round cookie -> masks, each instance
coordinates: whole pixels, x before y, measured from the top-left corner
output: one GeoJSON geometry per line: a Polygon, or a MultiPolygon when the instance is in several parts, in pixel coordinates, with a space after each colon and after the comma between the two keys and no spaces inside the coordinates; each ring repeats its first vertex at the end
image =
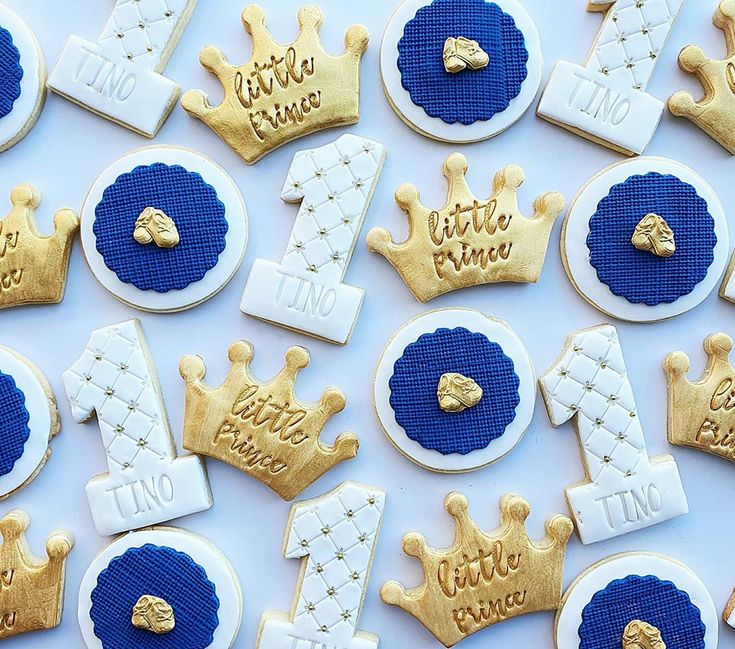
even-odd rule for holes
{"type": "Polygon", "coordinates": [[[578,292],[595,307],[610,316],[633,322],[652,322],[680,315],[701,303],[717,285],[727,263],[729,236],[724,210],[712,187],[695,172],[681,163],[663,158],[644,157],[612,165],[591,179],[575,198],[564,224],[561,241],[562,256],[569,277],[578,292]]]}
{"type": "Polygon", "coordinates": [[[0,5],[0,152],[7,150],[19,142],[34,126],[40,114],[46,95],[46,70],[42,51],[31,29],[18,15],[3,5],[0,5]]]}
{"type": "Polygon", "coordinates": [[[6,347],[0,346],[0,500],[7,498],[29,484],[38,474],[50,456],[49,441],[59,433],[60,421],[52,388],[38,367],[30,361],[6,347]]]}
{"type": "Polygon", "coordinates": [[[87,649],[116,649],[133,646],[137,649],[161,649],[166,646],[181,649],[227,648],[232,645],[239,630],[242,614],[242,595],[238,579],[230,562],[214,545],[202,537],[186,531],[165,527],[153,527],[120,537],[98,555],[85,573],[80,587],[78,618],[87,649]],[[157,603],[164,615],[146,614],[145,605],[151,601],[157,603]]]}
{"type": "Polygon", "coordinates": [[[682,563],[660,555],[644,553],[628,553],[614,556],[595,564],[579,576],[570,586],[564,596],[556,618],[555,640],[557,649],[616,649],[641,645],[622,643],[625,630],[635,632],[635,620],[644,623],[654,638],[658,632],[666,646],[681,649],[716,649],[718,641],[718,617],[711,596],[698,576],[682,563]]]}
{"type": "Polygon", "coordinates": [[[395,12],[385,32],[381,48],[381,70],[386,96],[396,112],[411,128],[430,138],[451,143],[469,143],[491,138],[513,125],[527,110],[534,100],[540,85],[543,69],[543,61],[538,30],[526,9],[516,0],[406,0],[395,12]]]}
{"type": "Polygon", "coordinates": [[[397,449],[409,459],[430,470],[453,473],[471,471],[495,462],[513,449],[529,426],[534,412],[536,384],[532,363],[523,342],[507,324],[471,309],[450,308],[431,311],[409,322],[397,332],[387,346],[378,364],[374,387],[375,405],[382,427],[397,449]]]}
{"type": "Polygon", "coordinates": [[[245,252],[248,231],[247,214],[241,195],[234,181],[222,168],[200,153],[180,147],[154,146],[133,151],[112,164],[99,175],[90,188],[82,210],[82,244],[90,268],[102,285],[123,302],[146,311],[173,312],[191,308],[211,298],[227,284],[239,267],[245,252]]]}

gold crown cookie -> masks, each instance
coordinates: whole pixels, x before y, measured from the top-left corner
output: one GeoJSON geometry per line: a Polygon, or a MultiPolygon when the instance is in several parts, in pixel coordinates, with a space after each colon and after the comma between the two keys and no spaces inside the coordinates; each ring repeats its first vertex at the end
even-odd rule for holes
{"type": "Polygon", "coordinates": [[[715,13],[713,22],[716,27],[723,31],[727,50],[726,57],[721,60],[708,58],[700,47],[692,45],[685,47],[681,52],[679,58],[679,66],[685,72],[695,75],[703,86],[704,94],[703,99],[697,100],[687,92],[679,91],[669,99],[669,108],[673,114],[690,120],[731,153],[735,155],[735,82],[735,0],[722,0],[715,13]]]}
{"type": "Polygon", "coordinates": [[[11,193],[12,208],[8,216],[0,221],[0,308],[36,303],[58,303],[64,298],[69,258],[79,222],[77,215],[70,209],[59,209],[54,218],[54,234],[45,237],[37,230],[34,214],[41,201],[39,192],[29,184],[15,186],[11,193]]]}
{"type": "Polygon", "coordinates": [[[509,166],[497,173],[494,179],[492,197],[482,200],[475,197],[465,180],[469,165],[464,155],[455,152],[444,163],[443,173],[448,183],[448,199],[443,209],[435,210],[422,205],[417,187],[409,184],[401,186],[396,193],[396,201],[409,218],[409,239],[401,244],[394,243],[389,232],[382,228],[372,229],[367,238],[369,249],[382,255],[394,266],[419,301],[426,302],[442,294],[462,288],[484,284],[503,282],[533,283],[538,281],[543,265],[551,231],[557,217],[564,209],[564,199],[560,193],[545,193],[535,201],[533,219],[524,218],[518,206],[517,191],[526,179],[522,168],[516,165],[509,166]]]}
{"type": "Polygon", "coordinates": [[[697,382],[690,382],[686,377],[690,367],[689,357],[681,351],[666,356],[664,367],[668,383],[668,439],[671,444],[692,447],[735,462],[735,435],[733,431],[735,424],[735,370],[730,363],[729,356],[733,348],[733,338],[723,333],[716,333],[704,340],[704,349],[708,359],[703,376],[697,382]]]}
{"type": "Polygon", "coordinates": [[[424,585],[408,590],[396,582],[386,582],[381,591],[382,601],[400,607],[415,617],[446,647],[451,647],[470,635],[498,622],[530,613],[557,609],[560,605],[566,547],[573,530],[572,520],[563,515],[556,515],[546,522],[546,536],[538,543],[531,542],[524,524],[530,513],[529,503],[517,495],[506,495],[500,500],[501,526],[491,533],[484,532],[469,518],[467,497],[454,492],[445,499],[445,508],[455,520],[456,536],[453,546],[445,550],[430,549],[421,535],[413,533],[404,537],[403,548],[405,553],[421,560],[425,574],[424,585]]]}
{"type": "Polygon", "coordinates": [[[46,559],[37,558],[31,553],[25,534],[30,525],[30,516],[24,510],[13,510],[0,521],[0,533],[2,537],[0,548],[0,573],[2,580],[0,591],[0,639],[28,632],[53,628],[59,625],[62,615],[66,559],[73,546],[73,539],[68,533],[54,532],[46,542],[46,559]]]}
{"type": "Polygon", "coordinates": [[[328,388],[317,405],[304,405],[295,397],[294,386],[298,372],[309,365],[309,353],[304,347],[291,347],[286,354],[286,367],[270,382],[262,382],[253,377],[249,368],[253,357],[253,347],[245,341],[238,341],[230,346],[228,354],[232,367],[222,386],[215,389],[203,383],[206,371],[203,361],[199,356],[187,356],[180,362],[180,372],[186,383],[186,404],[183,439],[184,449],[223,461],[260,480],[285,500],[291,500],[336,465],[357,455],[359,443],[355,434],[343,434],[338,437],[334,446],[325,446],[320,440],[321,432],[330,417],[345,408],[344,394],[336,388],[328,388]]]}
{"type": "Polygon", "coordinates": [[[200,63],[219,78],[224,88],[224,98],[220,106],[212,107],[201,91],[188,91],[181,100],[185,110],[208,125],[250,165],[273,150],[293,140],[323,129],[353,124],[359,120],[359,71],[361,59],[368,45],[369,36],[366,28],[360,25],[350,26],[345,38],[347,51],[337,58],[324,52],[319,35],[323,17],[320,9],[312,5],[302,7],[297,15],[301,33],[293,44],[286,46],[276,43],[266,28],[264,9],[253,4],[243,11],[242,21],[253,40],[253,57],[243,66],[230,66],[221,50],[213,46],[204,47],[200,55],[200,63]]]}

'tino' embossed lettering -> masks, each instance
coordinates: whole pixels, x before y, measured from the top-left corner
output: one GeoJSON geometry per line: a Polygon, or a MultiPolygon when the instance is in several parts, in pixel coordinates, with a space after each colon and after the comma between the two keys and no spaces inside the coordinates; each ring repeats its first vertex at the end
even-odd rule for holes
{"type": "Polygon", "coordinates": [[[75,80],[83,83],[105,97],[122,102],[126,101],[133,93],[137,82],[136,77],[126,66],[117,64],[102,56],[96,51],[83,47],[85,54],[75,72],[75,80]]]}
{"type": "Polygon", "coordinates": [[[318,285],[303,278],[278,271],[281,279],[273,301],[276,306],[284,305],[289,309],[314,317],[327,318],[335,308],[337,300],[337,295],[335,289],[324,285],[318,285]]]}
{"type": "Polygon", "coordinates": [[[124,518],[163,509],[174,500],[174,487],[172,479],[166,474],[162,474],[157,479],[154,475],[148,480],[142,479],[121,484],[106,490],[113,495],[119,515],[124,518]]]}
{"type": "Polygon", "coordinates": [[[600,503],[604,509],[606,521],[611,530],[615,530],[619,524],[624,525],[650,519],[663,508],[662,494],[655,484],[651,483],[647,487],[643,486],[629,491],[622,491],[597,499],[596,502],[600,503]]]}
{"type": "Polygon", "coordinates": [[[602,84],[575,73],[577,82],[569,98],[568,104],[569,108],[577,108],[583,113],[602,123],[618,126],[624,121],[631,111],[631,104],[630,100],[602,84]]]}

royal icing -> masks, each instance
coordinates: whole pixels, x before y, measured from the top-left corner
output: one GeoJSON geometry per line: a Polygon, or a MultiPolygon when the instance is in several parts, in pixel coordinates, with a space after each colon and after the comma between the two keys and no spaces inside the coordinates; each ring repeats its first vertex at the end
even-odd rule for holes
{"type": "Polygon", "coordinates": [[[53,91],[90,110],[148,137],[154,137],[167,118],[180,94],[180,86],[162,74],[195,8],[196,0],[116,0],[112,13],[96,42],[87,41],[75,35],[70,37],[50,75],[48,85],[53,91]]]}
{"type": "Polygon", "coordinates": [[[727,262],[729,235],[723,208],[713,189],[696,173],[681,163],[666,159],[645,157],[612,165],[590,180],[577,196],[568,214],[562,236],[562,250],[568,275],[579,293],[592,304],[605,313],[624,320],[639,322],[651,322],[675,316],[694,308],[708,296],[718,283],[727,262]],[[673,249],[657,255],[652,243],[666,245],[668,240],[673,249]],[[642,232],[646,235],[647,246],[635,237],[642,232]],[[656,216],[665,223],[651,221],[656,216]]]}
{"type": "Polygon", "coordinates": [[[123,646],[141,649],[159,649],[166,647],[227,649],[232,645],[238,632],[242,614],[242,593],[233,567],[224,555],[211,543],[198,535],[178,529],[157,527],[121,536],[95,558],[83,577],[79,594],[78,617],[87,649],[116,649],[123,646]],[[176,625],[164,627],[159,635],[133,619],[134,610],[140,611],[141,598],[154,597],[167,606],[176,625]]]}
{"type": "Polygon", "coordinates": [[[536,391],[534,372],[529,356],[521,340],[506,324],[475,311],[464,309],[444,309],[430,312],[408,323],[394,336],[381,357],[375,377],[374,396],[377,412],[384,430],[397,449],[411,460],[429,469],[442,472],[462,472],[480,468],[501,458],[517,444],[530,423],[533,414],[536,391]],[[473,385],[480,387],[481,398],[467,398],[468,393],[479,393],[473,385]]]}
{"type": "Polygon", "coordinates": [[[248,233],[247,213],[240,192],[231,177],[220,167],[203,155],[188,149],[156,146],[134,151],[112,164],[94,181],[82,208],[82,245],[91,269],[103,286],[125,303],[148,311],[171,312],[193,307],[212,297],[226,285],[239,267],[246,248],[248,233]],[[174,237],[169,245],[162,236],[174,237]],[[149,232],[158,233],[158,243],[149,232]]]}
{"type": "Polygon", "coordinates": [[[256,646],[260,649],[310,649],[323,646],[344,649],[378,649],[378,637],[358,630],[359,619],[366,592],[385,505],[386,494],[378,489],[346,481],[333,491],[315,499],[296,504],[292,509],[284,543],[284,556],[289,559],[301,559],[303,566],[291,614],[267,611],[263,616],[256,646]]]}
{"type": "Polygon", "coordinates": [[[96,414],[106,452],[109,472],[93,479],[87,484],[86,491],[96,528],[101,535],[109,535],[162,522],[207,509],[213,504],[202,458],[191,455],[178,458],[156,374],[140,324],[136,319],[94,331],[83,354],[64,375],[64,384],[75,421],[84,422],[96,414]]]}
{"type": "Polygon", "coordinates": [[[342,283],[382,170],[387,150],[380,143],[347,134],[333,143],[322,147],[297,153],[293,161],[281,196],[284,201],[301,203],[286,251],[280,264],[261,259],[256,260],[244,291],[241,308],[244,313],[337,343],[347,344],[363,303],[364,290],[342,283]]]}
{"type": "Polygon", "coordinates": [[[431,138],[456,143],[480,141],[498,134],[520,119],[533,101],[540,84],[543,67],[539,36],[533,20],[521,4],[515,0],[407,0],[397,10],[386,29],[381,50],[381,69],[387,97],[399,116],[417,131],[431,138]],[[445,55],[448,39],[470,41],[469,50],[463,54],[471,66],[480,49],[489,56],[488,65],[454,72],[446,68],[445,55]]]}
{"type": "Polygon", "coordinates": [[[565,61],[557,62],[539,105],[538,114],[542,117],[587,138],[628,154],[642,154],[660,123],[665,103],[645,92],[684,0],[613,0],[608,2],[590,4],[590,10],[606,12],[602,26],[594,42],[592,52],[584,66],[565,61]]]}
{"type": "Polygon", "coordinates": [[[584,482],[567,488],[566,496],[583,544],[593,543],[648,527],[688,512],[688,505],[676,462],[671,456],[649,457],[641,424],[616,329],[609,325],[602,325],[571,335],[561,358],[539,381],[552,425],[558,427],[572,420],[578,435],[586,477],[584,482]]]}

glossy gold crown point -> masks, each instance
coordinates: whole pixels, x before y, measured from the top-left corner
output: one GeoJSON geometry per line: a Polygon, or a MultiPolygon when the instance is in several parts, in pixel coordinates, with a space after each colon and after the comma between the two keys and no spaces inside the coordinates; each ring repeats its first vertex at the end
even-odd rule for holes
{"type": "Polygon", "coordinates": [[[302,30],[310,30],[313,32],[317,32],[320,30],[323,23],[323,12],[317,5],[305,5],[300,8],[298,14],[298,19],[299,25],[302,30]]]}
{"type": "Polygon", "coordinates": [[[717,359],[727,361],[733,348],[733,339],[727,334],[721,332],[713,334],[706,339],[704,344],[704,348],[707,355],[717,359]]]}
{"type": "Polygon", "coordinates": [[[20,510],[13,510],[6,515],[0,522],[0,535],[2,535],[3,545],[7,542],[15,542],[20,536],[26,532],[30,525],[30,517],[27,512],[20,510]]]}
{"type": "Polygon", "coordinates": [[[348,51],[355,57],[359,59],[366,51],[368,47],[370,38],[369,33],[366,27],[362,25],[353,25],[347,29],[345,37],[345,44],[348,51]]]}
{"type": "Polygon", "coordinates": [[[253,360],[254,354],[254,348],[249,342],[240,340],[231,344],[228,350],[228,358],[233,365],[246,366],[253,360]]]}
{"type": "Polygon", "coordinates": [[[31,209],[31,210],[37,208],[41,202],[41,194],[36,188],[29,184],[24,183],[16,186],[12,190],[10,196],[12,204],[15,207],[31,209]]]}
{"type": "Polygon", "coordinates": [[[73,548],[74,540],[72,536],[67,533],[55,532],[47,539],[46,546],[46,551],[49,558],[54,561],[59,561],[67,557],[73,548]]]}

